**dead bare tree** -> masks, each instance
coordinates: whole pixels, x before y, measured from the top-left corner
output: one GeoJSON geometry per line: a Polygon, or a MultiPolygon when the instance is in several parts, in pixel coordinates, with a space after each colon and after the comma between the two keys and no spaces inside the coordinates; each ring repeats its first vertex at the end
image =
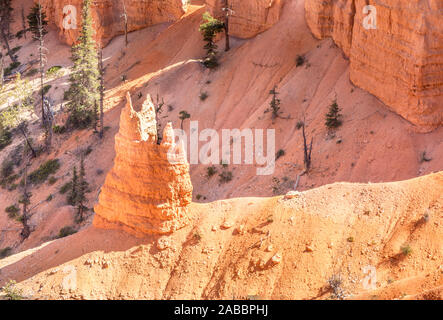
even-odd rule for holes
{"type": "Polygon", "coordinates": [[[311,158],[313,143],[313,139],[312,137],[310,143],[308,146],[307,139],[305,129],[305,121],[303,121],[301,126],[302,130],[303,141],[304,155],[304,169],[297,177],[296,182],[293,190],[297,190],[301,177],[308,173],[311,167],[311,158]]]}
{"type": "Polygon", "coordinates": [[[41,105],[42,121],[42,125],[45,126],[45,120],[44,99],[45,94],[44,89],[44,65],[46,61],[45,50],[47,50],[44,46],[44,40],[43,38],[44,36],[42,20],[42,15],[40,1],[39,2],[39,14],[37,18],[38,38],[39,44],[38,48],[39,56],[39,61],[40,83],[41,105]]]}
{"type": "Polygon", "coordinates": [[[128,42],[128,18],[125,5],[125,1],[123,1],[123,14],[120,16],[124,18],[124,25],[125,41],[125,45],[127,48],[128,42]]]}
{"type": "Polygon", "coordinates": [[[99,136],[101,140],[103,138],[104,130],[104,78],[103,57],[102,48],[100,44],[99,49],[99,60],[98,58],[99,66],[100,85],[99,89],[100,99],[100,103],[99,107],[100,111],[100,117],[99,115],[100,121],[100,129],[99,136]]]}
{"type": "Polygon", "coordinates": [[[157,129],[157,144],[161,145],[160,144],[161,142],[163,137],[162,134],[162,126],[160,122],[159,116],[162,112],[163,111],[162,109],[165,103],[163,98],[160,99],[158,94],[157,92],[156,99],[155,108],[156,114],[155,112],[156,117],[157,129]]]}
{"type": "Polygon", "coordinates": [[[229,17],[234,14],[234,10],[233,12],[232,7],[229,6],[228,0],[225,0],[224,5],[224,6],[222,9],[225,13],[224,30],[225,28],[225,51],[229,51],[230,49],[229,27],[229,17]]]}
{"type": "Polygon", "coordinates": [[[28,155],[28,146],[25,142],[23,156],[25,164],[23,175],[23,190],[21,202],[23,206],[22,211],[22,220],[23,228],[20,235],[23,240],[27,239],[31,233],[31,230],[29,224],[29,215],[28,206],[30,203],[30,199],[31,195],[28,189],[28,183],[27,178],[28,172],[28,168],[30,164],[30,159],[28,155]]]}

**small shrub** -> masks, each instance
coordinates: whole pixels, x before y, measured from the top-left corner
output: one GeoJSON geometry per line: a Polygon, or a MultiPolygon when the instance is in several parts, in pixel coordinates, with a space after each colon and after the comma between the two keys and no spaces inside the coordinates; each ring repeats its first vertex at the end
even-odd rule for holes
{"type": "Polygon", "coordinates": [[[57,182],[57,178],[53,176],[51,176],[48,180],[48,184],[51,185],[55,184],[57,182]]]}
{"type": "Polygon", "coordinates": [[[4,149],[7,146],[12,143],[12,133],[10,130],[6,129],[1,129],[0,127],[0,151],[4,149]]]}
{"type": "Polygon", "coordinates": [[[10,255],[12,251],[12,248],[10,247],[5,247],[7,248],[0,249],[0,259],[2,259],[10,255]]]}
{"type": "Polygon", "coordinates": [[[32,77],[34,76],[39,72],[38,69],[34,68],[30,70],[24,75],[28,77],[32,77]]]}
{"type": "Polygon", "coordinates": [[[296,65],[297,67],[301,66],[305,63],[306,59],[304,55],[297,55],[296,60],[296,65]]]}
{"type": "Polygon", "coordinates": [[[71,226],[66,226],[61,229],[60,230],[58,235],[57,238],[63,238],[71,235],[76,233],[78,231],[71,226]]]}
{"type": "Polygon", "coordinates": [[[217,173],[217,169],[213,166],[209,167],[207,169],[207,177],[209,178],[216,174],[217,173]]]}
{"type": "Polygon", "coordinates": [[[16,61],[18,62],[12,62],[9,66],[4,69],[4,75],[5,77],[11,75],[13,70],[14,70],[20,66],[21,65],[20,62],[16,61]]]}
{"type": "Polygon", "coordinates": [[[343,287],[342,289],[343,281],[340,274],[336,274],[329,278],[328,281],[329,286],[333,293],[332,297],[336,299],[342,300],[345,297],[343,287]]]}
{"type": "Polygon", "coordinates": [[[56,173],[56,171],[60,168],[60,164],[58,159],[52,159],[54,160],[49,160],[42,164],[38,169],[34,171],[29,175],[29,179],[31,183],[36,184],[40,184],[46,181],[48,177],[52,174],[56,173]]]}
{"type": "Polygon", "coordinates": [[[11,54],[14,55],[23,47],[20,46],[16,46],[18,47],[14,47],[12,50],[11,48],[11,54]]]}
{"type": "Polygon", "coordinates": [[[298,130],[302,128],[304,124],[304,122],[302,121],[298,121],[296,125],[296,129],[298,130]]]}
{"type": "Polygon", "coordinates": [[[43,89],[39,91],[40,96],[42,94],[42,90],[43,90],[43,94],[46,95],[52,87],[52,85],[47,85],[43,86],[43,89]]]}
{"type": "Polygon", "coordinates": [[[1,171],[1,178],[5,179],[12,175],[14,171],[14,162],[6,159],[2,162],[1,171]]]}
{"type": "Polygon", "coordinates": [[[406,256],[410,255],[412,253],[412,249],[409,244],[404,244],[400,249],[403,255],[406,256]]]}
{"type": "Polygon", "coordinates": [[[62,134],[66,132],[66,128],[65,126],[55,125],[53,127],[53,132],[56,134],[62,134]]]}
{"type": "Polygon", "coordinates": [[[18,215],[20,210],[16,205],[11,205],[6,208],[5,207],[5,212],[7,213],[9,218],[13,219],[17,218],[18,215]]]}
{"type": "Polygon", "coordinates": [[[15,285],[16,285],[16,281],[10,280],[2,289],[2,290],[5,294],[6,299],[9,300],[20,300],[24,299],[23,294],[21,290],[16,288],[15,285]]]}
{"type": "Polygon", "coordinates": [[[71,190],[72,186],[72,182],[68,182],[66,183],[59,189],[59,193],[62,194],[64,194],[70,190],[71,190]]]}
{"type": "Polygon", "coordinates": [[[207,92],[202,92],[199,96],[199,97],[201,101],[205,101],[209,96],[207,92]]]}
{"type": "Polygon", "coordinates": [[[197,201],[198,200],[202,199],[203,196],[201,194],[197,194],[196,197],[197,201]]]}
{"type": "Polygon", "coordinates": [[[53,200],[53,196],[51,193],[46,199],[47,202],[49,202],[53,200]]]}
{"type": "Polygon", "coordinates": [[[200,231],[196,231],[193,236],[193,239],[198,242],[202,239],[202,237],[200,233],[198,232],[200,231]]]}
{"type": "Polygon", "coordinates": [[[123,74],[122,76],[121,74],[121,81],[124,82],[127,80],[127,75],[123,74]]]}
{"type": "Polygon", "coordinates": [[[282,149],[278,150],[278,151],[275,156],[276,159],[274,160],[277,160],[281,157],[285,155],[285,151],[282,149]]]}
{"type": "Polygon", "coordinates": [[[352,243],[356,240],[353,239],[355,238],[351,236],[352,237],[348,237],[347,240],[348,242],[352,243]]]}
{"type": "Polygon", "coordinates": [[[268,215],[267,222],[268,224],[271,223],[275,222],[274,221],[273,217],[271,214],[269,217],[268,215]]]}
{"type": "Polygon", "coordinates": [[[226,183],[230,182],[233,178],[233,175],[231,171],[224,171],[219,175],[219,179],[220,183],[226,183]]]}
{"type": "Polygon", "coordinates": [[[49,77],[53,77],[58,76],[59,72],[62,68],[61,66],[54,66],[50,67],[46,72],[46,75],[49,77]]]}

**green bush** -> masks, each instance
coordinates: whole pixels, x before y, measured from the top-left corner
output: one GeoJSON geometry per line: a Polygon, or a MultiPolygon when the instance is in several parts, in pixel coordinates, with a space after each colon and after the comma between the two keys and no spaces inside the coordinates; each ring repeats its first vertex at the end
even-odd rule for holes
{"type": "Polygon", "coordinates": [[[66,183],[59,189],[59,193],[62,194],[64,194],[69,191],[72,187],[72,182],[68,182],[66,183]]]}
{"type": "Polygon", "coordinates": [[[60,66],[53,66],[51,67],[47,70],[46,75],[49,77],[54,77],[58,75],[60,70],[63,68],[60,66]]]}
{"type": "Polygon", "coordinates": [[[43,94],[46,95],[49,91],[51,89],[52,85],[45,85],[41,91],[40,89],[39,93],[41,96],[42,92],[43,89],[43,94]]]}
{"type": "Polygon", "coordinates": [[[1,171],[1,178],[3,179],[7,178],[13,174],[14,170],[14,162],[7,159],[2,162],[1,171]]]}
{"type": "Polygon", "coordinates": [[[10,130],[6,129],[0,129],[0,151],[4,149],[7,146],[12,143],[12,133],[10,130]]]}
{"type": "Polygon", "coordinates": [[[24,75],[28,77],[32,77],[34,76],[39,72],[38,69],[32,68],[34,69],[29,70],[29,71],[24,75]]]}
{"type": "Polygon", "coordinates": [[[296,65],[297,67],[301,66],[305,63],[306,59],[305,56],[301,55],[298,55],[296,58],[296,65]]]}
{"type": "Polygon", "coordinates": [[[53,132],[56,134],[62,134],[66,132],[66,128],[65,126],[55,125],[53,127],[53,132]]]}
{"type": "Polygon", "coordinates": [[[202,92],[199,96],[199,97],[201,101],[205,101],[209,96],[207,92],[202,92]]]}
{"type": "Polygon", "coordinates": [[[66,226],[61,229],[60,230],[58,235],[57,238],[63,238],[71,235],[76,233],[77,231],[71,226],[66,226]]]}
{"type": "Polygon", "coordinates": [[[46,181],[48,177],[52,174],[53,174],[60,168],[60,164],[58,159],[52,159],[54,160],[49,160],[42,164],[38,169],[34,171],[29,175],[29,179],[31,183],[36,184],[40,184],[46,181]]]}
{"type": "Polygon", "coordinates": [[[404,256],[407,256],[411,254],[412,253],[412,249],[409,244],[406,244],[401,247],[401,251],[404,256]]]}
{"type": "Polygon", "coordinates": [[[6,299],[9,300],[20,300],[24,299],[23,294],[21,290],[16,288],[15,286],[16,282],[12,280],[10,280],[2,289],[2,290],[5,294],[6,299]]]}
{"type": "Polygon", "coordinates": [[[217,169],[213,166],[209,167],[207,169],[207,177],[209,178],[216,174],[217,173],[217,169]]]}
{"type": "Polygon", "coordinates": [[[220,183],[226,183],[230,182],[233,178],[233,175],[231,171],[224,171],[219,175],[219,179],[220,183]]]}
{"type": "Polygon", "coordinates": [[[20,210],[16,205],[12,205],[5,208],[5,212],[8,213],[8,217],[12,219],[16,219],[18,216],[20,210]]]}
{"type": "Polygon", "coordinates": [[[5,247],[7,248],[0,249],[0,259],[2,259],[10,255],[12,250],[12,248],[10,247],[5,247]]]}
{"type": "Polygon", "coordinates": [[[21,63],[17,61],[18,62],[12,62],[8,67],[4,69],[4,75],[5,77],[11,75],[13,70],[17,68],[21,65],[21,63]]]}
{"type": "Polygon", "coordinates": [[[285,155],[285,151],[282,149],[278,150],[278,151],[275,156],[275,160],[277,160],[281,157],[285,155]]]}
{"type": "Polygon", "coordinates": [[[48,184],[51,185],[55,184],[57,182],[57,178],[53,176],[51,176],[48,181],[48,184]]]}

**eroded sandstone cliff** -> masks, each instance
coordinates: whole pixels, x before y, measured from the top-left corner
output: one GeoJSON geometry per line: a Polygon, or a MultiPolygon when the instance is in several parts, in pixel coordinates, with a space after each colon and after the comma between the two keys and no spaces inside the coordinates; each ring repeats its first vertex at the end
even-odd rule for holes
{"type": "MultiPolygon", "coordinates": [[[[281,11],[285,0],[250,0],[246,1],[238,0],[229,0],[228,3],[229,8],[233,11],[229,21],[229,33],[233,36],[244,38],[251,38],[273,26],[280,18],[281,11]]],[[[209,11],[215,16],[219,18],[223,18],[225,14],[222,8],[226,7],[226,1],[222,0],[205,0],[209,11]]]]}
{"type": "MultiPolygon", "coordinates": [[[[128,32],[138,30],[159,23],[174,21],[184,14],[183,5],[181,0],[155,0],[147,1],[129,0],[121,1],[101,0],[91,1],[91,9],[93,17],[96,34],[96,39],[105,45],[115,36],[124,33],[124,19],[122,16],[126,10],[128,20],[128,32]]],[[[58,28],[61,39],[71,45],[78,37],[79,26],[81,25],[81,8],[82,0],[40,0],[47,14],[49,21],[54,23],[58,28]],[[67,21],[75,13],[67,9],[68,5],[74,6],[77,19],[77,28],[73,29],[65,29],[63,21],[67,21]]],[[[68,24],[72,24],[71,20],[68,24]]]]}
{"type": "Polygon", "coordinates": [[[127,103],[121,114],[119,131],[115,138],[115,145],[116,155],[113,168],[108,174],[100,193],[99,202],[95,207],[94,225],[101,228],[122,229],[137,236],[145,234],[165,234],[181,228],[187,224],[187,206],[192,202],[192,186],[189,174],[189,167],[183,147],[175,144],[173,129],[170,123],[165,127],[161,144],[157,144],[157,126],[154,106],[149,95],[139,112],[134,110],[129,93],[127,95],[127,103]]]}
{"type": "Polygon", "coordinates": [[[378,97],[397,113],[418,126],[431,129],[443,124],[443,23],[443,1],[437,0],[417,1],[381,0],[306,0],[305,5],[307,22],[314,35],[318,38],[332,37],[350,59],[350,76],[353,83],[378,97]],[[376,7],[376,29],[366,29],[363,24],[366,14],[362,11],[367,4],[376,7]]]}

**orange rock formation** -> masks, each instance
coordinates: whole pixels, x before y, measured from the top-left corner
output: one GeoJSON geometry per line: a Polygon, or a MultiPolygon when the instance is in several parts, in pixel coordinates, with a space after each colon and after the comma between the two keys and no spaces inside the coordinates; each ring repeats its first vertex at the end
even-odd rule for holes
{"type": "Polygon", "coordinates": [[[165,234],[181,228],[187,224],[187,206],[192,202],[192,186],[189,174],[189,168],[183,148],[175,144],[173,130],[170,123],[165,127],[161,144],[157,145],[157,128],[154,105],[150,97],[144,102],[141,111],[137,112],[133,109],[130,95],[127,93],[127,104],[121,114],[119,133],[115,136],[115,144],[116,156],[113,168],[108,175],[102,188],[98,203],[95,208],[94,226],[102,228],[121,229],[137,236],[145,234],[165,234]]]}
{"type": "MultiPolygon", "coordinates": [[[[277,22],[279,21],[281,12],[284,2],[284,0],[251,0],[247,1],[237,0],[229,0],[229,6],[234,11],[229,21],[229,33],[234,36],[242,38],[251,38],[273,26],[277,22]]],[[[216,0],[205,0],[209,11],[215,16],[219,18],[225,17],[222,8],[226,5],[224,1],[216,0]]]]}
{"type": "MultiPolygon", "coordinates": [[[[174,21],[181,17],[184,13],[182,0],[159,0],[149,1],[125,0],[125,7],[128,18],[128,32],[138,30],[152,25],[165,22],[174,21]]],[[[91,8],[96,32],[96,39],[106,45],[114,36],[124,33],[124,24],[122,15],[124,12],[123,1],[98,0],[92,2],[91,8]]],[[[47,14],[49,21],[53,22],[59,30],[60,38],[69,44],[71,44],[77,39],[79,28],[66,30],[63,27],[63,21],[66,17],[68,13],[63,11],[65,6],[70,5],[75,6],[77,13],[77,25],[81,26],[81,8],[82,0],[42,0],[41,3],[47,14]]]]}
{"type": "Polygon", "coordinates": [[[353,83],[378,97],[397,113],[418,126],[431,129],[443,124],[443,27],[441,23],[443,8],[443,2],[431,0],[423,1],[414,0],[410,1],[387,0],[382,2],[374,0],[369,1],[357,0],[305,0],[306,21],[316,38],[332,37],[350,59],[350,78],[353,83]],[[366,5],[373,5],[377,11],[377,20],[376,29],[364,29],[363,22],[366,16],[362,11],[366,5]]]}

